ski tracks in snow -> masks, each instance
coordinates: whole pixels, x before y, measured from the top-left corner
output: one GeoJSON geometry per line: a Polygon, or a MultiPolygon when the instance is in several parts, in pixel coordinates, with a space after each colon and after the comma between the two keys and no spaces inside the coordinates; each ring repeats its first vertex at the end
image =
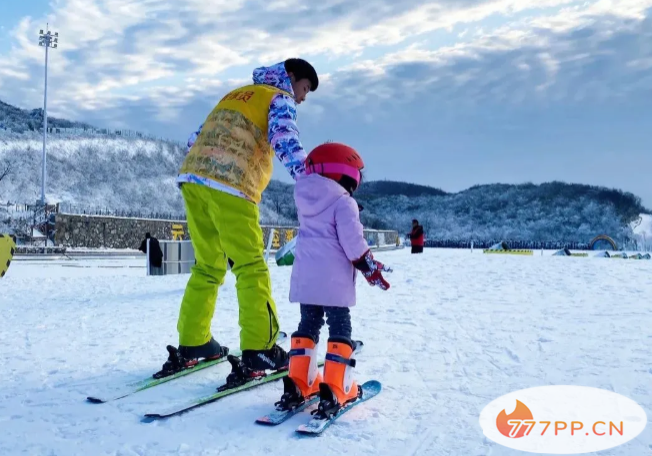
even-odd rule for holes
{"type": "MultiPolygon", "coordinates": [[[[404,251],[377,253],[377,257],[395,269],[387,277],[393,288],[384,292],[358,279],[358,304],[352,309],[353,337],[365,341],[356,371],[359,382],[374,378],[384,383],[381,395],[351,411],[317,439],[295,437],[292,430],[310,415],[306,412],[275,428],[257,427],[252,421],[270,408],[283,392],[280,381],[234,396],[170,420],[147,424],[140,423],[142,413],[214,391],[228,373],[228,366],[211,369],[113,403],[96,405],[83,402],[88,394],[150,374],[166,360],[165,344],[176,343],[176,320],[187,276],[144,277],[141,269],[64,268],[16,262],[2,284],[0,334],[0,362],[7,367],[0,392],[1,453],[16,455],[208,455],[267,454],[303,455],[317,452],[321,455],[511,455],[516,453],[485,438],[478,424],[479,413],[488,402],[514,390],[549,384],[575,384],[610,389],[633,399],[652,411],[650,332],[652,311],[644,298],[652,293],[652,263],[607,259],[486,255],[479,252],[428,249],[420,256],[404,251]]],[[[213,322],[214,335],[221,343],[237,348],[239,329],[234,279],[230,271],[221,290],[213,322]]],[[[299,319],[299,305],[287,302],[291,269],[271,266],[273,289],[283,331],[294,332],[299,319]]],[[[630,444],[601,452],[604,456],[642,454],[650,450],[652,431],[648,428],[630,444]]],[[[323,326],[319,354],[324,355],[328,329],[323,326]]]]}

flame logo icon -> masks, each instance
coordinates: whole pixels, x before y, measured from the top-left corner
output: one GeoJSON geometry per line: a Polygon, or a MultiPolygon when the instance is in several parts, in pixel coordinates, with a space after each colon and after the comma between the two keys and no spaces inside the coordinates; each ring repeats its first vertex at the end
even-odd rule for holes
{"type": "Polygon", "coordinates": [[[516,409],[509,415],[507,415],[504,409],[499,413],[496,419],[496,425],[499,432],[503,435],[510,438],[518,438],[523,437],[529,426],[518,426],[518,424],[509,424],[508,422],[512,420],[533,420],[533,415],[529,408],[525,404],[518,400],[516,400],[516,409]],[[512,435],[514,429],[518,428],[518,432],[516,434],[512,435]]]}

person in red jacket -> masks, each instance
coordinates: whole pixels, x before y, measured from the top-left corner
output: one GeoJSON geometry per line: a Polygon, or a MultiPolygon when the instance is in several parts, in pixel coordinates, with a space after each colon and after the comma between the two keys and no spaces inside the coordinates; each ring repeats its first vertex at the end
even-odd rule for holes
{"type": "Polygon", "coordinates": [[[424,237],[423,227],[419,223],[417,219],[412,219],[412,231],[408,235],[410,239],[411,245],[411,254],[423,253],[424,237]]]}

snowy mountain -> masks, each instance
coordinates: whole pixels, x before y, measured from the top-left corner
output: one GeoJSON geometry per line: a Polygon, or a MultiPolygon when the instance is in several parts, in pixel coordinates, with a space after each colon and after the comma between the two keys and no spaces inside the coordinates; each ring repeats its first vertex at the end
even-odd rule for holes
{"type": "Polygon", "coordinates": [[[517,185],[496,184],[476,186],[460,192],[441,195],[424,195],[409,197],[402,195],[365,196],[359,199],[365,208],[367,225],[385,225],[408,227],[412,218],[418,218],[432,238],[455,240],[474,239],[500,239],[546,241],[550,240],[587,242],[598,234],[607,234],[620,240],[631,236],[631,229],[628,224],[649,210],[642,206],[640,198],[630,193],[608,188],[559,182],[551,182],[535,185],[530,183],[517,185]]]}
{"type": "MultiPolygon", "coordinates": [[[[587,242],[596,235],[604,233],[619,239],[633,236],[631,224],[643,213],[649,213],[636,195],[615,189],[558,182],[514,185],[500,184],[476,186],[457,193],[449,193],[437,188],[395,181],[371,181],[363,183],[356,196],[363,208],[361,216],[366,227],[397,229],[402,233],[409,231],[412,219],[417,218],[423,225],[429,238],[454,240],[469,239],[502,239],[544,241],[574,241],[587,242]]],[[[147,137],[131,131],[132,137],[125,137],[123,132],[109,132],[79,123],[58,120],[62,130],[48,138],[47,200],[51,202],[63,202],[65,210],[92,213],[97,211],[145,216],[155,214],[184,217],[183,203],[174,181],[186,148],[177,142],[147,137]]],[[[29,112],[1,103],[0,122],[17,126],[15,130],[0,130],[0,202],[31,204],[39,198],[40,188],[42,139],[40,133],[28,129],[29,112]]],[[[263,223],[291,225],[296,224],[296,211],[292,196],[292,185],[273,181],[262,196],[261,215],[263,223]]]]}
{"type": "Polygon", "coordinates": [[[634,235],[637,240],[644,248],[648,249],[652,247],[652,215],[648,214],[641,214],[640,218],[631,223],[634,235]]]}
{"type": "MultiPolygon", "coordinates": [[[[128,139],[113,137],[52,135],[48,141],[47,184],[47,201],[52,202],[67,202],[83,207],[109,208],[114,210],[135,209],[143,211],[182,212],[181,200],[174,188],[174,177],[185,152],[178,145],[147,139],[128,139]]],[[[0,170],[10,166],[10,171],[0,184],[0,200],[22,203],[33,203],[39,198],[40,190],[42,140],[30,134],[24,134],[19,137],[7,138],[0,137],[0,170]]]]}
{"type": "MultiPolygon", "coordinates": [[[[513,185],[499,184],[476,186],[457,193],[448,193],[436,188],[414,185],[402,182],[381,181],[363,183],[355,198],[363,207],[361,218],[366,227],[379,229],[386,228],[397,229],[402,233],[409,231],[412,219],[416,218],[424,227],[428,238],[444,240],[479,240],[502,239],[538,241],[569,241],[588,242],[598,234],[607,234],[620,240],[631,237],[632,230],[629,224],[638,219],[641,213],[650,213],[642,204],[639,197],[619,190],[586,185],[551,182],[538,185],[530,184],[513,185]]],[[[294,218],[293,200],[282,197],[291,191],[291,185],[277,184],[273,192],[269,192],[268,201],[272,203],[275,211],[287,218],[294,218]]]]}
{"type": "MultiPolygon", "coordinates": [[[[37,131],[42,131],[43,121],[43,109],[39,109],[25,110],[5,103],[0,100],[0,129],[8,130],[16,132],[37,131]]],[[[94,128],[82,122],[76,122],[63,119],[59,119],[48,116],[48,127],[59,128],[94,128]]]]}
{"type": "MultiPolygon", "coordinates": [[[[558,183],[510,185],[498,184],[478,186],[456,193],[447,193],[442,190],[400,182],[365,182],[356,197],[364,209],[361,214],[363,223],[370,228],[392,228],[406,233],[413,217],[419,219],[430,238],[449,239],[480,239],[565,240],[586,241],[603,232],[619,239],[631,234],[630,224],[646,211],[637,196],[617,190],[582,185],[558,183]]],[[[48,142],[48,166],[47,199],[52,202],[64,202],[67,209],[77,212],[102,210],[119,211],[133,215],[168,214],[183,216],[183,204],[174,180],[186,150],[175,143],[149,139],[131,139],[115,137],[53,135],[48,142]]],[[[40,193],[41,140],[32,132],[11,137],[0,137],[0,177],[8,169],[6,176],[0,182],[0,201],[25,204],[36,202],[40,193]]],[[[297,218],[290,184],[273,181],[263,195],[261,214],[264,223],[294,224],[297,218]]]]}

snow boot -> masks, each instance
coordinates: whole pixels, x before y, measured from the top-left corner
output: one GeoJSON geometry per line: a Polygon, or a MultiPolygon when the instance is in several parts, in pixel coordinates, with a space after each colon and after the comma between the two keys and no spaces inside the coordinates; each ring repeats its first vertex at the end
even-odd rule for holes
{"type": "Polygon", "coordinates": [[[229,351],[228,347],[222,346],[212,337],[208,342],[200,346],[185,346],[181,345],[177,348],[168,344],[166,348],[169,354],[168,359],[163,365],[161,370],[152,376],[157,379],[166,377],[192,367],[199,363],[200,357],[206,361],[218,359],[227,355],[229,351]]]}
{"type": "Polygon", "coordinates": [[[336,413],[343,406],[348,403],[356,400],[361,397],[362,390],[353,378],[353,370],[356,365],[356,361],[353,357],[355,343],[346,337],[330,337],[328,340],[328,346],[324,368],[323,382],[319,384],[320,394],[320,402],[318,408],[314,411],[316,415],[322,418],[326,418],[336,413]]]}
{"type": "Polygon", "coordinates": [[[319,385],[322,381],[322,377],[318,367],[316,344],[311,336],[296,332],[292,335],[291,344],[291,349],[289,353],[289,375],[283,378],[284,390],[281,400],[275,403],[277,410],[287,410],[292,409],[303,404],[305,400],[319,393],[319,385]]]}

